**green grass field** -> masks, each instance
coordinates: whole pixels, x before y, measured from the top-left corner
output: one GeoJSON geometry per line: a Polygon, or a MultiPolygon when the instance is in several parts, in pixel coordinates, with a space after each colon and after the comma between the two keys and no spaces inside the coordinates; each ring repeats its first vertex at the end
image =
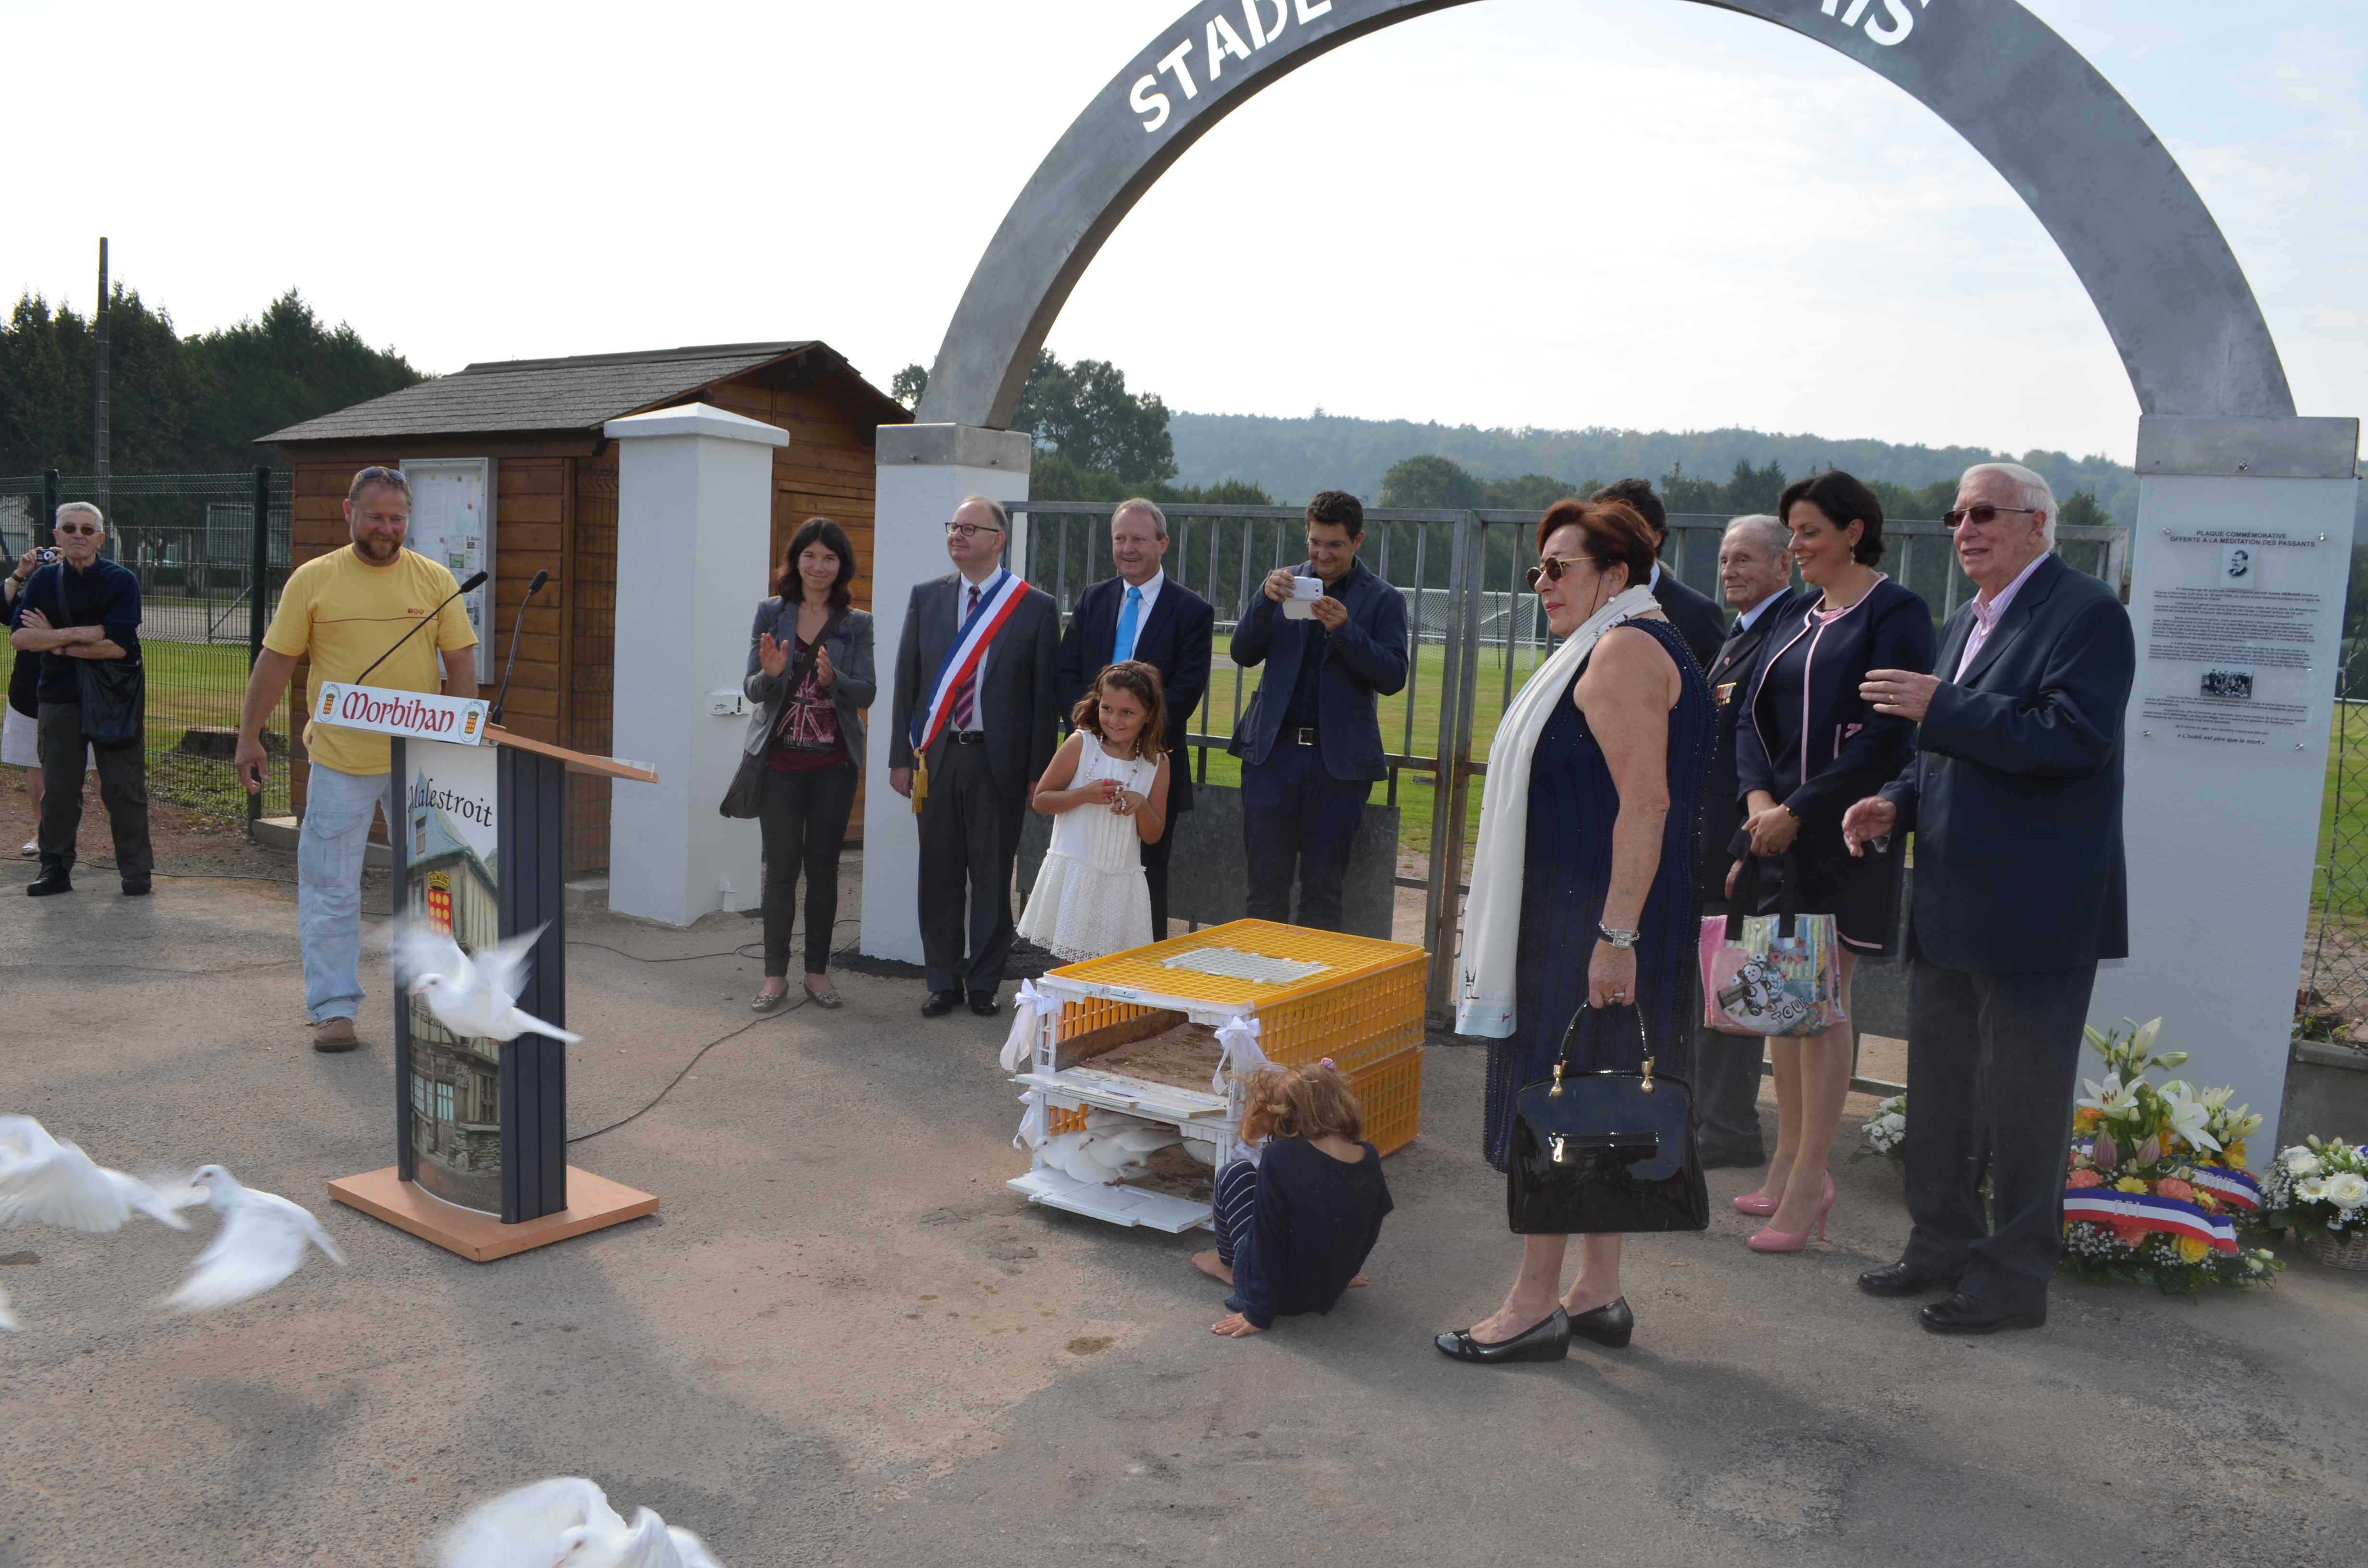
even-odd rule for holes
{"type": "Polygon", "coordinates": [[[2318,879],[2313,890],[2312,908],[2340,916],[2368,919],[2368,708],[2338,704],[2333,725],[2326,791],[2323,799],[2317,851],[2318,879]]]}
{"type": "MultiPolygon", "coordinates": [[[[247,649],[242,644],[205,644],[149,641],[142,642],[142,657],[147,668],[147,747],[150,789],[154,798],[187,808],[206,820],[244,821],[249,798],[226,763],[188,756],[177,751],[185,733],[193,727],[236,727],[248,673],[247,649]]],[[[272,777],[263,797],[266,814],[282,814],[290,810],[285,748],[274,756],[272,777]]]]}

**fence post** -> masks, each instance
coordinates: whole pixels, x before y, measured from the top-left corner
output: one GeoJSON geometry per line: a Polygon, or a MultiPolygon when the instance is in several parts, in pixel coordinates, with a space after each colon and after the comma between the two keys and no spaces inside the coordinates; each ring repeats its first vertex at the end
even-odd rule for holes
{"type": "MultiPolygon", "coordinates": [[[[55,528],[57,508],[61,502],[61,485],[59,471],[51,467],[43,471],[42,478],[43,493],[43,516],[35,522],[32,541],[37,545],[41,542],[40,534],[55,528]]],[[[111,528],[114,520],[110,517],[108,523],[111,528]]]]}
{"type": "MultiPolygon", "coordinates": [[[[254,470],[254,484],[248,592],[249,603],[249,656],[250,671],[260,657],[267,623],[271,470],[259,464],[254,470]]],[[[259,791],[249,795],[247,817],[251,824],[263,815],[263,794],[259,791]]]]}
{"type": "Polygon", "coordinates": [[[1458,549],[1451,570],[1450,617],[1442,663],[1441,708],[1427,904],[1427,941],[1431,956],[1425,1011],[1433,1018],[1452,1025],[1460,960],[1458,936],[1462,905],[1462,865],[1476,692],[1481,594],[1478,590],[1486,558],[1486,530],[1476,515],[1467,512],[1458,526],[1458,549]]]}

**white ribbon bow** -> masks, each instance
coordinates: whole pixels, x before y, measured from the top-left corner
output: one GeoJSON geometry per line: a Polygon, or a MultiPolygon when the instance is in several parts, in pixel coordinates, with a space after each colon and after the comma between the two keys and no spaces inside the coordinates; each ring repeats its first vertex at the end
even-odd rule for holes
{"type": "Polygon", "coordinates": [[[1213,1034],[1221,1048],[1220,1061],[1212,1080],[1212,1093],[1222,1096],[1227,1093],[1224,1081],[1229,1062],[1235,1075],[1246,1079],[1272,1066],[1258,1043],[1262,1023],[1253,1015],[1235,1015],[1219,1027],[1213,1034]]]}
{"type": "Polygon", "coordinates": [[[1014,1149],[1025,1153],[1040,1147],[1047,1141],[1044,1133],[1045,1110],[1036,1092],[1028,1090],[1018,1096],[1019,1101],[1027,1108],[1012,1142],[1014,1149]]]}
{"type": "Polygon", "coordinates": [[[1029,1062],[1032,1054],[1037,1025],[1040,1018],[1054,1012],[1058,1005],[1055,999],[1035,987],[1031,981],[1022,980],[1015,999],[1013,1022],[999,1057],[1000,1065],[1007,1072],[1019,1072],[1029,1062]]]}

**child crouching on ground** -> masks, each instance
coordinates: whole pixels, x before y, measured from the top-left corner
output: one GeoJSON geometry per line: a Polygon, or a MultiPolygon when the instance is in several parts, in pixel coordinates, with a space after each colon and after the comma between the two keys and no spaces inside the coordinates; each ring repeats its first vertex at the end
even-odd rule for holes
{"type": "Polygon", "coordinates": [[[1250,1082],[1240,1136],[1250,1155],[1229,1162],[1215,1176],[1213,1206],[1217,1247],[1194,1256],[1195,1266],[1235,1287],[1224,1303],[1233,1313],[1212,1327],[1217,1335],[1237,1337],[1263,1331],[1279,1316],[1329,1312],[1348,1287],[1367,1283],[1360,1270],[1393,1205],[1373,1144],[1365,1141],[1361,1112],[1347,1082],[1328,1058],[1315,1065],[1261,1072],[1250,1082]]]}

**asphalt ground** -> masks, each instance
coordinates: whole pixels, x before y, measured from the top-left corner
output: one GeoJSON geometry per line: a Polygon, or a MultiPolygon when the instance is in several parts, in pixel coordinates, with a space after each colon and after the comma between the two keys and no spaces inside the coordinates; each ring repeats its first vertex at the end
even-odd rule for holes
{"type": "MultiPolygon", "coordinates": [[[[321,1214],[352,1267],[317,1258],[257,1301],[191,1318],[158,1307],[212,1227],[177,1236],[144,1220],[108,1238],[28,1229],[0,1236],[0,1276],[26,1328],[0,1338],[0,1564],[414,1563],[470,1502],[543,1475],[579,1473],[705,1536],[726,1564],[1457,1563],[2313,1563],[2356,1561],[2368,1532],[2368,1280],[2299,1257],[2272,1290],[2183,1300],[2059,1282],[2044,1329],[1970,1342],[1926,1335],[1906,1304],[1858,1294],[1853,1275],[1895,1256],[1907,1229],[1896,1176],[1879,1163],[1838,1166],[1832,1238],[1794,1257],[1753,1256],[1725,1200],[1755,1178],[1715,1171],[1710,1233],[1635,1240],[1625,1280],[1639,1323],[1633,1347],[1512,1369],[1450,1364],[1429,1340],[1494,1308],[1515,1265],[1497,1179],[1477,1156],[1482,1051],[1438,1045],[1427,1056],[1422,1137],[1385,1167],[1397,1202],[1360,1290],[1331,1314],[1238,1342],[1211,1336],[1222,1290],[1186,1262],[1206,1238],[1131,1231],[1030,1207],[1005,1189],[1018,1108],[994,1062],[1002,1020],[918,1018],[916,981],[843,974],[844,1011],[792,1010],[713,1045],[654,1110],[575,1149],[575,1164],[662,1196],[656,1217],[485,1266],[470,1264],[326,1199],[325,1182],[393,1161],[392,1002],[380,967],[358,1052],[320,1057],[307,1047],[290,886],[259,879],[160,881],[153,899],[126,900],[94,869],[72,896],[30,902],[0,886],[0,1102],[129,1170],[213,1161],[321,1214]]],[[[683,933],[599,914],[570,920],[571,1122],[588,1131],[645,1106],[708,1043],[749,1022],[757,923],[722,915],[683,933]]]]}

